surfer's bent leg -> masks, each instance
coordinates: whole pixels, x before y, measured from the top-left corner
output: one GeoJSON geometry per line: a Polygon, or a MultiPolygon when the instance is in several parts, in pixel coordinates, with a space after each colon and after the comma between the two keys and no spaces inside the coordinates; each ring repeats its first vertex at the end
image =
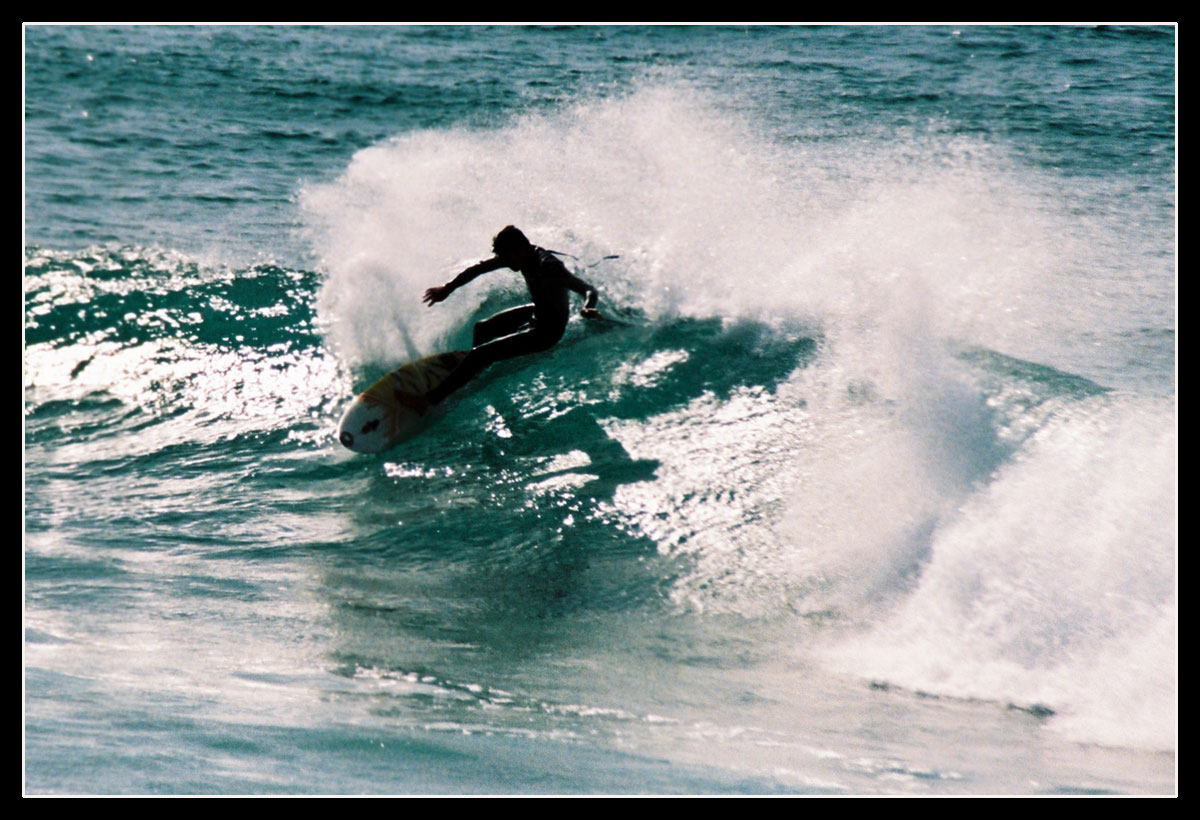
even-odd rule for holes
{"type": "Polygon", "coordinates": [[[526,325],[532,322],[535,316],[535,305],[529,304],[503,311],[477,323],[474,328],[472,346],[476,347],[496,339],[518,332],[526,325]]]}
{"type": "Polygon", "coordinates": [[[562,332],[547,331],[535,323],[517,332],[488,341],[473,348],[454,371],[439,385],[425,396],[431,404],[437,404],[466,383],[489,365],[502,360],[546,350],[554,346],[562,336],[562,332]]]}

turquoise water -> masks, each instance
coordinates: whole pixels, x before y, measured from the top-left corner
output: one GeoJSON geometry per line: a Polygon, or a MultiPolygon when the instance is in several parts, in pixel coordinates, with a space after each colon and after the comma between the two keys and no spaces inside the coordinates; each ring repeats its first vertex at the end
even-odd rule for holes
{"type": "Polygon", "coordinates": [[[975,794],[1174,793],[1177,734],[1177,551],[1175,33],[1170,27],[765,28],[29,27],[25,29],[24,474],[24,791],[31,794],[975,794]],[[381,457],[353,456],[335,441],[337,420],[356,392],[402,360],[468,344],[472,322],[524,300],[519,277],[496,271],[428,309],[419,294],[488,253],[490,236],[507,223],[589,265],[584,273],[619,326],[574,321],[554,351],[490,368],[425,435],[381,457]]]}

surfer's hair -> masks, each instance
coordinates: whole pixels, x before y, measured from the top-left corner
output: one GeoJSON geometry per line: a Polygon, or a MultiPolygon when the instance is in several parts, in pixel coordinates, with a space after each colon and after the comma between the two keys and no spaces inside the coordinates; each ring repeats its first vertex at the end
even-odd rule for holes
{"type": "Polygon", "coordinates": [[[522,250],[531,246],[531,244],[525,235],[518,229],[509,224],[494,236],[492,244],[494,253],[502,256],[508,253],[522,250]]]}

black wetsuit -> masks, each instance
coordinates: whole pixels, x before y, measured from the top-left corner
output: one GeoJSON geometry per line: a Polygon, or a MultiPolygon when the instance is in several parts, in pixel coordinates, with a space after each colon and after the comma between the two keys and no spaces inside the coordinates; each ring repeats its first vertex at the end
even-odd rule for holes
{"type": "MultiPolygon", "coordinates": [[[[429,393],[426,398],[435,405],[494,362],[549,349],[560,340],[565,331],[570,314],[569,289],[585,297],[584,308],[594,308],[598,297],[596,290],[570,272],[557,257],[540,247],[532,246],[523,264],[517,269],[524,277],[533,301],[529,304],[503,311],[475,324],[472,350],[443,383],[429,393]]],[[[466,269],[447,285],[452,292],[480,275],[507,266],[498,257],[481,262],[466,269]]]]}

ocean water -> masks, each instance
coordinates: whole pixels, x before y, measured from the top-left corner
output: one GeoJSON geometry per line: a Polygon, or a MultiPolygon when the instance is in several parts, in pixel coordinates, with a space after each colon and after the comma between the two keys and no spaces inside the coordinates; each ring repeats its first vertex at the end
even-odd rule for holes
{"type": "Polygon", "coordinates": [[[791,795],[1170,794],[1177,792],[1176,36],[1172,27],[414,27],[26,27],[24,31],[23,530],[24,791],[28,794],[730,794],[791,795]],[[402,360],[468,344],[472,322],[524,299],[519,276],[495,271],[429,309],[419,295],[488,253],[491,234],[512,222],[539,244],[571,254],[615,324],[573,320],[558,348],[487,370],[429,432],[381,457],[349,454],[333,434],[352,395],[402,360]]]}

